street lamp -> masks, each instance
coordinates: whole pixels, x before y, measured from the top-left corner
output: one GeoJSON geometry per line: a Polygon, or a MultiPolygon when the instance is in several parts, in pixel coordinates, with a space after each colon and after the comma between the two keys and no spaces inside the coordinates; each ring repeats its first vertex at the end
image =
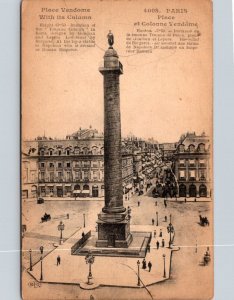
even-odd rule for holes
{"type": "Polygon", "coordinates": [[[92,277],[93,279],[92,274],[91,267],[94,262],[95,257],[92,255],[91,251],[89,251],[85,258],[86,264],[89,264],[89,273],[87,279],[88,277],[88,281],[87,284],[89,285],[94,284],[91,281],[92,277]]]}
{"type": "Polygon", "coordinates": [[[140,262],[138,259],[137,263],[138,269],[138,281],[137,285],[140,286],[140,262]]]}
{"type": "Polygon", "coordinates": [[[61,245],[63,241],[62,232],[63,231],[65,226],[61,220],[60,223],[58,226],[58,231],[60,231],[60,243],[61,245]]]}
{"type": "Polygon", "coordinates": [[[158,212],[156,212],[156,226],[158,226],[158,212]]]}
{"type": "Polygon", "coordinates": [[[42,261],[43,260],[41,255],[40,259],[41,265],[41,270],[40,281],[44,280],[43,279],[43,274],[42,261]]]}
{"type": "Polygon", "coordinates": [[[42,246],[40,246],[40,253],[43,254],[44,247],[42,246]]]}
{"type": "Polygon", "coordinates": [[[85,228],[86,227],[85,216],[85,212],[83,215],[83,227],[85,228]]]}
{"type": "Polygon", "coordinates": [[[171,248],[172,242],[172,233],[174,233],[174,228],[172,224],[171,223],[171,213],[170,215],[170,222],[167,228],[168,233],[170,233],[169,248],[171,248]]]}
{"type": "Polygon", "coordinates": [[[164,266],[164,273],[163,278],[166,278],[166,271],[165,260],[166,256],[167,255],[163,254],[164,266]]]}
{"type": "Polygon", "coordinates": [[[33,271],[32,264],[32,251],[30,248],[29,252],[30,258],[30,271],[33,271]]]}

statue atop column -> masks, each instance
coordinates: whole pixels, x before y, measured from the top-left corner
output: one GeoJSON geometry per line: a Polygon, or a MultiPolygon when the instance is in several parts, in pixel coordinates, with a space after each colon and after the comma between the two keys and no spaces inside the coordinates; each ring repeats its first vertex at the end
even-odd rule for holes
{"type": "Polygon", "coordinates": [[[110,29],[109,32],[107,36],[108,40],[108,43],[110,47],[108,48],[112,48],[112,47],[114,43],[114,36],[111,31],[110,29]]]}

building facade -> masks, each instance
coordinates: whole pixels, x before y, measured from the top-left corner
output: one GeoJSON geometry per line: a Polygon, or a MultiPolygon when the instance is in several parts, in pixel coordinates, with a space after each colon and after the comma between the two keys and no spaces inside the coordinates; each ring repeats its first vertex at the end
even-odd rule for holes
{"type": "Polygon", "coordinates": [[[178,193],[179,197],[211,197],[211,183],[210,160],[210,144],[209,137],[205,135],[205,133],[199,136],[194,133],[187,133],[180,141],[177,147],[176,151],[174,155],[174,167],[178,185],[178,193]]]}
{"type": "MultiPolygon", "coordinates": [[[[89,129],[81,129],[75,133],[67,136],[65,140],[51,139],[52,138],[39,137],[34,141],[25,141],[23,146],[22,161],[22,198],[41,197],[104,197],[104,165],[103,156],[104,150],[103,139],[103,135],[98,133],[97,130],[91,128],[89,129]]],[[[123,191],[125,194],[133,190],[133,157],[132,153],[123,150],[122,159],[122,169],[123,191]]]]}

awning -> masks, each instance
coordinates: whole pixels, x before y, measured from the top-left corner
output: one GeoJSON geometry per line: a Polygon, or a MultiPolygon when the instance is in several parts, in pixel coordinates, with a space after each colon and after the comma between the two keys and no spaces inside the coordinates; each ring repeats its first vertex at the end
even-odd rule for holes
{"type": "Polygon", "coordinates": [[[134,175],[133,180],[137,180],[137,176],[136,178],[134,175]]]}
{"type": "Polygon", "coordinates": [[[57,184],[56,187],[62,187],[64,185],[60,184],[57,184]]]}
{"type": "Polygon", "coordinates": [[[91,192],[88,190],[82,190],[82,193],[85,194],[89,194],[91,192]]]}
{"type": "Polygon", "coordinates": [[[71,184],[65,184],[65,187],[71,187],[71,184]]]}
{"type": "Polygon", "coordinates": [[[54,187],[54,185],[52,184],[47,184],[47,187],[54,187]]]}
{"type": "Polygon", "coordinates": [[[39,184],[39,187],[45,187],[45,184],[39,184]]]}
{"type": "Polygon", "coordinates": [[[81,190],[74,190],[73,193],[81,193],[81,190]]]}

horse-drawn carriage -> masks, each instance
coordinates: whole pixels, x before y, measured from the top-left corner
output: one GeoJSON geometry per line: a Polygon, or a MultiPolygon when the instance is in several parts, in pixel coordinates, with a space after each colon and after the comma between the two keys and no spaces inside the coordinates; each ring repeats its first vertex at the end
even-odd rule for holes
{"type": "Polygon", "coordinates": [[[200,215],[199,214],[200,221],[201,222],[199,222],[201,226],[209,226],[209,222],[207,217],[203,217],[200,215]]]}
{"type": "Polygon", "coordinates": [[[203,258],[204,266],[207,266],[209,263],[211,259],[210,256],[210,254],[207,250],[206,253],[205,253],[203,258]]]}
{"type": "Polygon", "coordinates": [[[41,222],[46,222],[50,220],[51,220],[51,218],[50,214],[45,213],[43,217],[41,218],[41,222]]]}

